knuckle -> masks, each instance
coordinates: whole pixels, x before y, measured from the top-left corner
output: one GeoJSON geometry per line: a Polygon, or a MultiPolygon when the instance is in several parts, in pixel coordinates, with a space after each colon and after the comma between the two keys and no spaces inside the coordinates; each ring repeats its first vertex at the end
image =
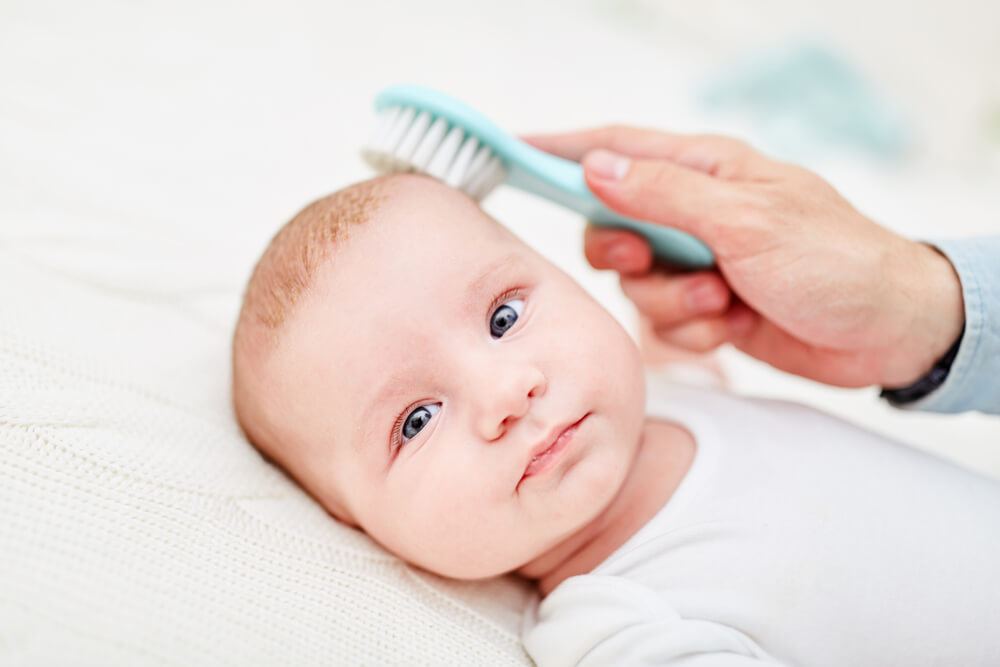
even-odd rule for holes
{"type": "Polygon", "coordinates": [[[713,134],[706,134],[699,137],[706,152],[715,156],[710,162],[709,174],[724,180],[739,180],[741,175],[745,176],[754,172],[753,165],[757,163],[760,155],[751,145],[744,140],[732,137],[713,134]]]}
{"type": "Polygon", "coordinates": [[[746,156],[757,153],[756,151],[746,140],[729,137],[724,139],[725,143],[724,144],[728,149],[734,153],[746,156]]]}
{"type": "Polygon", "coordinates": [[[738,197],[731,202],[726,213],[737,225],[742,227],[761,228],[766,226],[773,217],[778,204],[773,192],[765,188],[742,188],[738,197]]]}
{"type": "Polygon", "coordinates": [[[656,162],[648,169],[638,175],[637,195],[645,201],[659,201],[669,189],[677,180],[677,168],[666,162],[656,162]]]}
{"type": "Polygon", "coordinates": [[[750,222],[746,218],[736,221],[726,228],[728,254],[734,257],[751,256],[760,253],[763,249],[770,248],[773,235],[769,233],[768,228],[762,223],[750,222]]]}
{"type": "Polygon", "coordinates": [[[783,161],[780,165],[787,179],[801,186],[815,186],[819,184],[826,184],[826,181],[812,171],[798,164],[783,161]]]}

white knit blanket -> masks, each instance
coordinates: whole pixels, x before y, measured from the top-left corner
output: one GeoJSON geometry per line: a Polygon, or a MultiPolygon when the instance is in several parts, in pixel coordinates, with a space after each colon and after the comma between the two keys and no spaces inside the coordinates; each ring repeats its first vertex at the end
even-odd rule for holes
{"type": "Polygon", "coordinates": [[[248,445],[237,429],[228,404],[227,336],[184,312],[180,303],[140,304],[127,296],[79,284],[0,251],[0,619],[0,664],[232,664],[236,665],[311,664],[525,664],[517,634],[518,614],[528,593],[522,584],[506,579],[473,584],[450,583],[407,566],[355,531],[338,525],[248,445]]]}

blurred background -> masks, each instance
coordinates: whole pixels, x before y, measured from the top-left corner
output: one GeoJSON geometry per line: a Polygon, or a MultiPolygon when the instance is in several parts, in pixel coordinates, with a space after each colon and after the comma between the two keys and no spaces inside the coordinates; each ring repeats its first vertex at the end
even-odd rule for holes
{"type": "MultiPolygon", "coordinates": [[[[372,124],[375,92],[390,83],[411,82],[437,87],[468,102],[513,132],[532,133],[615,123],[737,135],[776,157],[801,163],[825,176],[866,215],[908,236],[927,239],[1000,232],[1000,4],[983,0],[917,3],[894,0],[687,2],[652,0],[354,2],[317,0],[270,2],[61,2],[0,0],[0,245],[53,273],[144,304],[167,304],[221,337],[229,337],[243,284],[261,250],[279,226],[314,198],[371,175],[357,153],[372,124]]],[[[878,401],[875,390],[838,390],[791,378],[724,349],[720,359],[735,391],[806,401],[1000,477],[1000,420],[975,414],[947,417],[896,412],[878,401]]],[[[634,331],[634,314],[619,293],[616,277],[592,271],[582,258],[582,220],[552,205],[503,187],[487,198],[484,208],[572,273],[634,331]]]]}

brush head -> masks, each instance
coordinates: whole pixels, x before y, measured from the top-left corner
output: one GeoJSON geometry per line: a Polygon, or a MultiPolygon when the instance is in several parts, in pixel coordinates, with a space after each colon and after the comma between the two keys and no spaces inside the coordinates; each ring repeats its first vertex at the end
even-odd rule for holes
{"type": "Polygon", "coordinates": [[[407,106],[391,106],[378,111],[375,129],[361,153],[366,161],[379,172],[414,172],[426,174],[464,192],[478,202],[506,178],[506,170],[488,146],[481,145],[478,138],[468,133],[460,125],[449,123],[443,116],[434,117],[429,111],[407,106]]]}
{"type": "Polygon", "coordinates": [[[464,192],[478,202],[506,178],[506,170],[501,161],[488,146],[482,145],[477,137],[467,132],[464,128],[440,115],[436,116],[428,110],[413,106],[393,105],[378,110],[375,127],[369,140],[362,150],[364,160],[380,173],[395,172],[414,172],[426,174],[464,192]]]}

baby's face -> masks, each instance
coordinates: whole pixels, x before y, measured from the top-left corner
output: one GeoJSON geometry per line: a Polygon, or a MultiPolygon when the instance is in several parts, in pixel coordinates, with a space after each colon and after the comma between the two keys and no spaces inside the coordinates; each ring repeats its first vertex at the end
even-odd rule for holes
{"type": "Polygon", "coordinates": [[[606,507],[620,487],[634,457],[643,421],[644,385],[637,348],[619,324],[575,282],[486,215],[468,198],[427,178],[402,179],[371,222],[357,228],[321,271],[315,287],[296,309],[272,363],[271,374],[286,428],[295,433],[298,477],[318,500],[340,517],[356,523],[385,547],[407,560],[444,575],[461,578],[485,577],[517,569],[578,531],[606,507]],[[569,427],[568,436],[552,442],[569,427]]]}

